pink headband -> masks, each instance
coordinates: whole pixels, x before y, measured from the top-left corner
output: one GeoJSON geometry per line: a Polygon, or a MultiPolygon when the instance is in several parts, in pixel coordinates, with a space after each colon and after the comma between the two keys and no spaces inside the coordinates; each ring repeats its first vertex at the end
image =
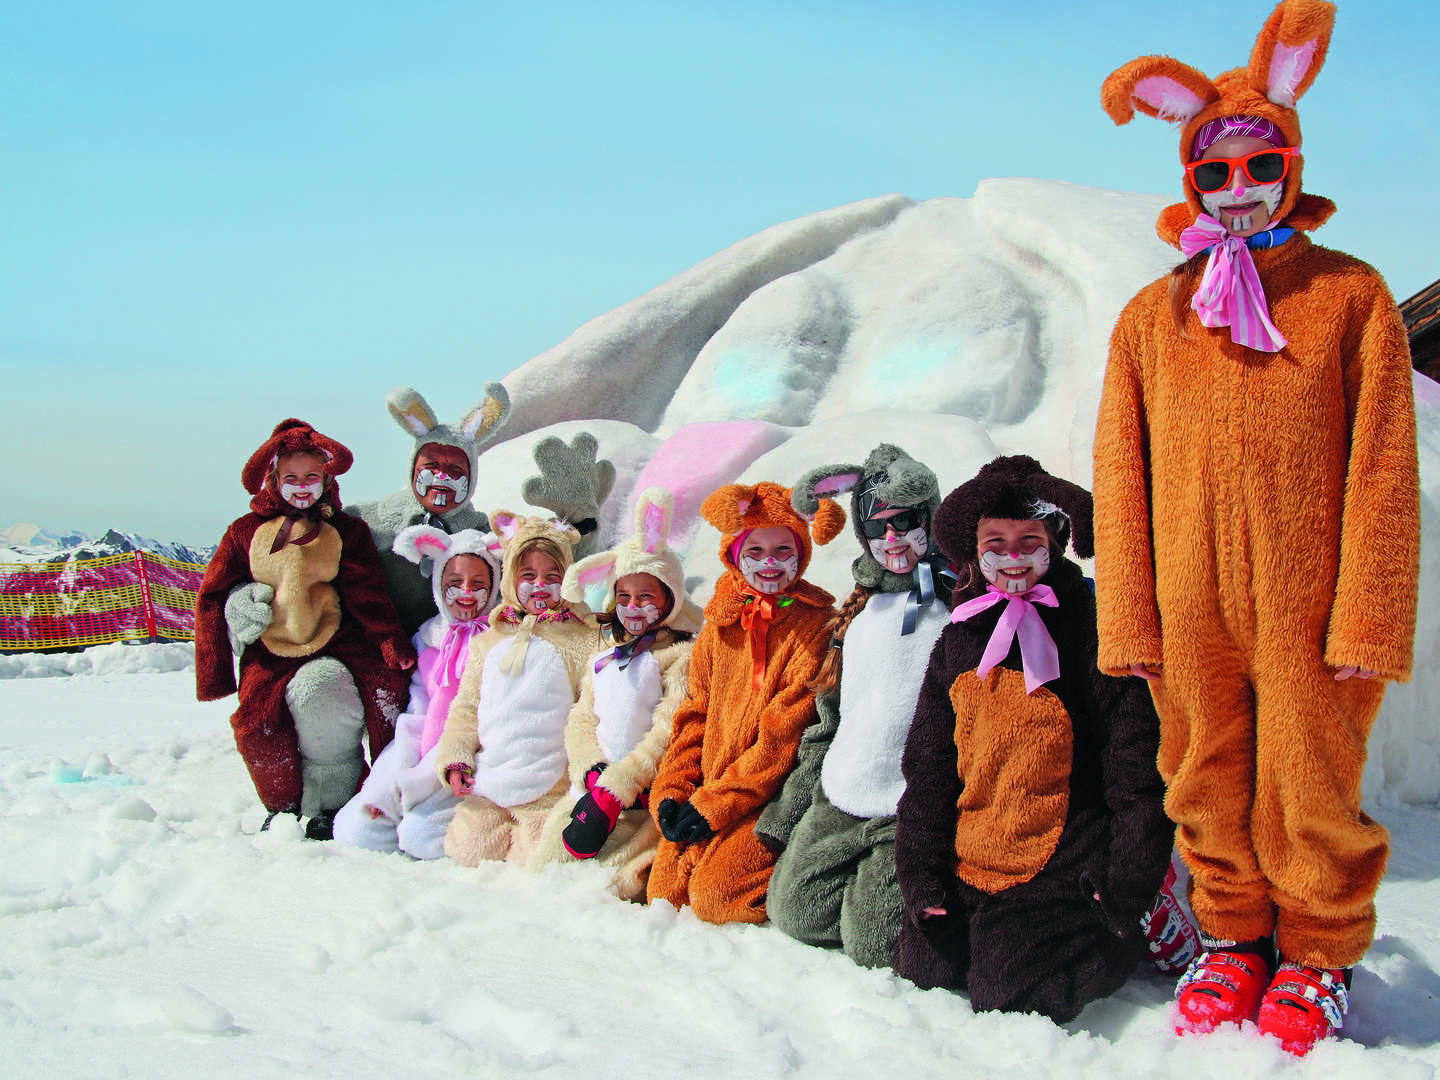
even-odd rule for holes
{"type": "Polygon", "coordinates": [[[1192,160],[1199,160],[1206,150],[1215,143],[1230,136],[1244,136],[1261,139],[1277,146],[1286,146],[1286,139],[1274,123],[1261,117],[1250,115],[1220,117],[1203,125],[1195,137],[1192,148],[1192,160]]]}

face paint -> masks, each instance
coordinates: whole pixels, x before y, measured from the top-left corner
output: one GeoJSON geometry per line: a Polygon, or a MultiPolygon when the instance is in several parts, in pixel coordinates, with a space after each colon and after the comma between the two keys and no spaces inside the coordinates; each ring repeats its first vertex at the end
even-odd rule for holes
{"type": "Polygon", "coordinates": [[[923,526],[895,536],[868,540],[868,546],[873,557],[884,567],[894,573],[908,573],[923,556],[928,548],[928,534],[923,526]]]}
{"type": "Polygon", "coordinates": [[[461,621],[468,621],[476,617],[485,606],[490,592],[486,589],[471,590],[451,585],[444,590],[443,599],[452,616],[461,621]],[[456,601],[466,599],[474,599],[474,607],[467,605],[456,606],[456,601]]]}
{"type": "Polygon", "coordinates": [[[548,608],[558,605],[561,598],[561,587],[559,583],[552,584],[523,581],[517,584],[517,596],[522,606],[532,605],[548,608]]]}
{"type": "Polygon", "coordinates": [[[992,551],[986,551],[981,554],[979,560],[982,573],[987,580],[998,588],[1012,594],[1022,594],[1046,574],[1050,564],[1050,553],[1047,546],[1041,545],[1029,554],[1002,554],[992,551]],[[1029,570],[1033,572],[1033,581],[1032,574],[1008,576],[1003,571],[1029,570]]]}
{"type": "Polygon", "coordinates": [[[323,483],[318,482],[310,485],[298,485],[282,483],[279,487],[282,498],[297,508],[305,509],[314,504],[321,494],[323,489],[323,483]]]}
{"type": "Polygon", "coordinates": [[[661,612],[659,608],[652,604],[647,604],[635,607],[617,604],[615,611],[628,633],[638,636],[660,619],[661,612]]]}
{"type": "MultiPolygon", "coordinates": [[[[444,488],[454,493],[454,504],[458,505],[464,502],[468,493],[468,477],[462,476],[453,478],[444,472],[439,472],[423,468],[416,476],[414,487],[416,495],[423,498],[433,488],[444,488]]],[[[432,496],[436,506],[447,506],[448,496],[442,491],[432,496]]]]}
{"type": "Polygon", "coordinates": [[[761,561],[742,554],[740,561],[740,570],[745,579],[759,592],[770,594],[783,591],[798,575],[798,555],[780,560],[771,555],[761,561]],[[767,579],[759,576],[763,572],[769,573],[777,570],[782,571],[780,576],[767,579]]]}
{"type": "MultiPolygon", "coordinates": [[[[1239,206],[1259,201],[1264,207],[1265,220],[1260,224],[1268,225],[1281,200],[1284,184],[1282,180],[1270,184],[1247,186],[1241,184],[1215,192],[1201,194],[1201,201],[1207,213],[1217,220],[1221,220],[1221,211],[1231,206],[1239,206]]],[[[1233,229],[1242,232],[1250,230],[1255,224],[1253,212],[1248,215],[1233,218],[1234,224],[1233,229]]]]}

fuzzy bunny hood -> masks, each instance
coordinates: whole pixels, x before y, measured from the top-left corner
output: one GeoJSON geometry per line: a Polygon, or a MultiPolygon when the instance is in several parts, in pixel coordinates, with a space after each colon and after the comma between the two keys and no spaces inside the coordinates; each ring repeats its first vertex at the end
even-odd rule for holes
{"type": "Polygon", "coordinates": [[[668,545],[673,513],[673,496],[663,487],[651,487],[642,492],[636,503],[634,534],[608,551],[589,556],[572,565],[565,575],[561,594],[574,603],[584,602],[587,588],[603,585],[605,590],[601,609],[608,611],[614,608],[616,582],[625,576],[641,573],[652,575],[664,584],[673,597],[672,610],[656,625],[697,634],[703,625],[703,611],[686,590],[684,569],[678,556],[668,545]]]}
{"type": "Polygon", "coordinates": [[[431,443],[457,448],[465,454],[469,465],[468,496],[440,515],[443,519],[467,504],[469,496],[474,490],[478,456],[481,450],[493,441],[508,417],[510,409],[508,394],[500,383],[486,384],[486,398],[467,412],[457,425],[441,424],[423,396],[411,387],[397,387],[386,398],[387,409],[400,427],[415,441],[407,464],[406,487],[415,497],[414,478],[415,463],[421,449],[431,443]]]}
{"type": "MultiPolygon", "coordinates": [[[[493,510],[489,516],[491,526],[502,542],[501,562],[502,570],[498,590],[504,604],[517,609],[521,607],[517,592],[520,562],[528,550],[539,543],[558,559],[562,574],[568,571],[572,563],[574,546],[580,541],[580,534],[571,526],[552,518],[528,517],[506,510],[493,510]]],[[[589,610],[582,604],[572,604],[579,614],[586,614],[589,610]]]]}
{"type": "Polygon", "coordinates": [[[977,530],[980,522],[1003,500],[1019,503],[1031,509],[1035,518],[1064,516],[1056,529],[1058,544],[1063,549],[1070,540],[1078,557],[1090,559],[1094,553],[1093,501],[1090,492],[1076,484],[1048,473],[1034,458],[1023,455],[996,458],[982,467],[975,477],[958,487],[946,496],[934,520],[936,534],[942,550],[958,567],[972,562],[977,556],[977,530]]]}
{"type": "Polygon", "coordinates": [[[720,557],[725,567],[740,573],[730,554],[731,547],[741,535],[754,529],[778,526],[787,527],[795,534],[800,551],[796,578],[803,577],[812,556],[812,542],[824,545],[838,535],[845,521],[844,511],[831,500],[822,501],[813,515],[803,515],[793,508],[791,490],[776,483],[763,481],[753,485],[731,484],[719,488],[705,499],[701,507],[701,515],[722,534],[720,557]]]}
{"type": "MultiPolygon", "coordinates": [[[[1229,116],[1254,115],[1270,121],[1282,131],[1288,146],[1301,147],[1301,131],[1296,102],[1310,87],[1323,64],[1333,29],[1335,6],[1323,0],[1282,0],[1269,17],[1256,41],[1247,66],[1222,73],[1212,80],[1197,69],[1167,56],[1146,56],[1127,63],[1105,79],[1100,97],[1105,110],[1117,125],[1128,123],[1137,111],[1181,126],[1179,155],[1182,166],[1190,162],[1197,132],[1210,121],[1229,116]]],[[[1275,220],[1295,230],[1309,231],[1320,227],[1336,210],[1331,200],[1302,192],[1303,154],[1292,159],[1275,220]]],[[[1166,206],[1157,221],[1157,233],[1164,241],[1178,247],[1180,234],[1204,209],[1197,193],[1182,172],[1181,181],[1186,202],[1166,206]]]]}
{"type": "Polygon", "coordinates": [[[450,534],[432,526],[422,524],[406,528],[397,535],[392,546],[395,553],[419,566],[422,574],[431,578],[432,591],[439,616],[446,625],[453,621],[445,604],[443,582],[445,569],[452,558],[464,554],[478,555],[490,566],[492,581],[489,595],[477,614],[483,615],[492,610],[499,600],[502,575],[501,557],[502,543],[494,533],[465,530],[450,534]]]}
{"type": "Polygon", "coordinates": [[[877,507],[924,507],[928,512],[931,549],[935,544],[933,521],[941,502],[938,479],[930,468],[914,460],[903,450],[891,444],[876,445],[861,465],[846,464],[822,466],[806,472],[792,489],[792,507],[803,516],[814,516],[824,500],[836,499],[847,492],[851,493],[850,523],[861,548],[861,553],[852,564],[852,575],[857,583],[873,590],[889,577],[897,578],[873,557],[863,530],[862,497],[877,499],[877,507]]]}

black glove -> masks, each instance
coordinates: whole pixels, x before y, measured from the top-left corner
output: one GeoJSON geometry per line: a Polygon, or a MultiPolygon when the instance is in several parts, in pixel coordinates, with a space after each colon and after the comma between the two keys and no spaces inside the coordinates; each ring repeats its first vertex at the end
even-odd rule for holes
{"type": "Polygon", "coordinates": [[[690,802],[680,803],[670,797],[663,800],[657,809],[656,815],[662,834],[666,839],[676,843],[689,843],[706,839],[713,835],[713,830],[707,821],[690,802]]]}

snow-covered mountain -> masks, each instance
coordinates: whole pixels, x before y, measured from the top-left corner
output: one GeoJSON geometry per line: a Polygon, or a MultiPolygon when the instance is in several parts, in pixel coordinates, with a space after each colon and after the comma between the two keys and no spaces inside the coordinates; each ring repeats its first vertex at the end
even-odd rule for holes
{"type": "Polygon", "coordinates": [[[32,524],[18,524],[0,531],[0,563],[43,563],[52,564],[100,558],[137,551],[143,551],[175,561],[206,564],[214,551],[214,546],[195,548],[173,541],[164,541],[111,529],[99,537],[88,537],[80,533],[55,534],[32,524]]]}

